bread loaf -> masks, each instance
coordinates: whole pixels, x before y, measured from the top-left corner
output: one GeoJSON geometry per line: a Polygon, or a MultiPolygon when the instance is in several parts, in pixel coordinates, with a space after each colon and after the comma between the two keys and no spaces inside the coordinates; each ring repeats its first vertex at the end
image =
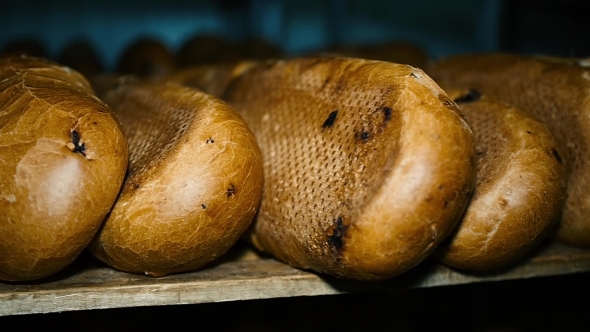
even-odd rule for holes
{"type": "Polygon", "coordinates": [[[547,125],[557,140],[562,157],[569,175],[566,201],[561,221],[557,229],[557,238],[566,243],[579,246],[590,247],[590,179],[587,175],[590,171],[590,161],[588,153],[590,149],[590,72],[584,65],[585,61],[556,61],[556,59],[538,58],[531,56],[494,53],[492,54],[469,54],[450,57],[433,63],[428,72],[443,88],[458,86],[472,87],[488,95],[508,102],[532,114],[547,125]]]}
{"type": "Polygon", "coordinates": [[[545,238],[553,228],[561,213],[566,192],[566,172],[555,139],[545,124],[533,118],[527,113],[498,100],[486,96],[473,89],[453,89],[446,92],[457,103],[474,133],[476,145],[478,170],[475,191],[462,220],[452,236],[437,249],[436,257],[444,263],[455,268],[467,270],[492,270],[507,266],[528,253],[545,238]]]}
{"type": "Polygon", "coordinates": [[[88,82],[78,73],[70,69],[42,59],[23,57],[6,57],[0,60],[0,280],[20,281],[37,279],[53,274],[71,263],[86,246],[95,233],[117,197],[126,171],[128,159],[127,143],[119,124],[112,112],[104,103],[94,96],[88,82]]]}
{"type": "Polygon", "coordinates": [[[420,70],[409,66],[383,62],[340,58],[298,58],[284,61],[270,61],[246,70],[231,81],[223,96],[244,118],[254,133],[262,151],[265,180],[261,208],[248,235],[249,240],[257,247],[294,266],[352,279],[373,280],[385,279],[407,271],[427,257],[452,230],[469,200],[475,179],[475,168],[473,136],[457,107],[437,85],[420,70]]]}
{"type": "Polygon", "coordinates": [[[153,38],[140,38],[127,46],[124,50],[120,57],[117,68],[117,72],[123,74],[129,74],[136,75],[143,78],[155,78],[163,76],[172,71],[175,66],[175,57],[171,50],[161,41],[153,38]]]}
{"type": "Polygon", "coordinates": [[[173,84],[148,84],[127,79],[106,95],[105,100],[116,112],[128,137],[130,149],[130,167],[121,194],[103,226],[89,247],[94,255],[116,269],[157,277],[196,269],[224,254],[239,238],[251,222],[260,202],[262,187],[262,163],[259,149],[252,134],[243,121],[228,105],[199,91],[173,84]]]}

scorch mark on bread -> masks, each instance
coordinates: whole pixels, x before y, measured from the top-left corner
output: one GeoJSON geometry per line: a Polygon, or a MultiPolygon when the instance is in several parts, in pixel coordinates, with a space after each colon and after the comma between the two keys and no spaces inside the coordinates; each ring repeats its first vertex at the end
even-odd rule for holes
{"type": "Polygon", "coordinates": [[[333,110],[335,111],[332,111],[322,125],[323,130],[324,129],[329,128],[333,126],[338,114],[338,110],[333,110]]]}

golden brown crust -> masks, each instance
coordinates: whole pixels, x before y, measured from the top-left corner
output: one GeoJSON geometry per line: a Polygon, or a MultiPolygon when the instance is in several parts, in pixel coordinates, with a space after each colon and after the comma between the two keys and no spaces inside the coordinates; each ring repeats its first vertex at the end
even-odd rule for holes
{"type": "Polygon", "coordinates": [[[114,202],[123,181],[128,159],[127,143],[120,127],[112,112],[104,103],[94,96],[88,83],[78,72],[41,59],[22,57],[0,58],[0,151],[0,275],[0,279],[13,281],[38,279],[58,271],[73,261],[91,239],[114,202]]]}
{"type": "Polygon", "coordinates": [[[468,200],[475,178],[474,149],[472,133],[454,104],[439,87],[420,70],[408,66],[382,62],[339,58],[302,58],[266,63],[251,69],[233,81],[224,94],[227,101],[243,116],[258,140],[264,160],[265,183],[261,208],[249,235],[250,242],[292,265],[348,278],[371,280],[385,279],[406,271],[427,257],[456,224],[468,200]]]}
{"type": "Polygon", "coordinates": [[[201,92],[174,84],[153,84],[130,82],[110,91],[105,99],[116,111],[128,137],[130,149],[130,168],[122,192],[105,223],[89,247],[93,254],[115,268],[125,271],[158,276],[197,269],[224,253],[235,243],[251,222],[259,204],[262,190],[262,162],[256,141],[242,119],[226,104],[201,92]]]}
{"type": "Polygon", "coordinates": [[[587,175],[590,171],[588,154],[590,146],[590,71],[574,61],[570,64],[564,62],[533,57],[498,53],[499,54],[470,54],[453,57],[436,62],[429,68],[429,72],[441,86],[466,86],[478,89],[483,93],[505,101],[531,113],[540,120],[545,122],[559,143],[569,175],[566,201],[561,221],[557,229],[557,238],[566,243],[579,246],[590,246],[590,202],[588,198],[590,193],[590,179],[587,175]]]}
{"type": "Polygon", "coordinates": [[[468,270],[490,270],[506,266],[527,253],[546,237],[558,219],[565,199],[566,171],[554,138],[545,124],[533,118],[528,114],[503,102],[480,94],[477,90],[447,89],[448,94],[460,107],[474,133],[476,145],[478,170],[475,191],[462,220],[449,241],[440,246],[436,252],[436,257],[445,264],[456,268],[468,270]]]}

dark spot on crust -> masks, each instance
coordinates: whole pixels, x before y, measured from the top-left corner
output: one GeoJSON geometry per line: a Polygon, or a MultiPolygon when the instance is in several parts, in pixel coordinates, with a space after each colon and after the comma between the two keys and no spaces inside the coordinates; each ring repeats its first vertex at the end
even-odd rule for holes
{"type": "Polygon", "coordinates": [[[370,137],[370,133],[366,131],[364,131],[359,135],[360,139],[364,142],[367,141],[370,137]]]}
{"type": "Polygon", "coordinates": [[[355,138],[363,143],[380,134],[385,130],[388,124],[393,118],[393,112],[392,108],[385,106],[375,110],[370,114],[361,128],[356,129],[355,138]]]}
{"type": "Polygon", "coordinates": [[[338,251],[344,250],[344,243],[343,238],[347,231],[349,226],[344,224],[342,216],[338,216],[334,221],[334,226],[331,233],[328,237],[328,243],[334,248],[338,251]]]}
{"type": "Polygon", "coordinates": [[[74,146],[73,151],[73,152],[78,153],[86,157],[85,150],[85,143],[80,144],[80,137],[79,133],[75,130],[74,129],[71,133],[71,140],[74,146]]]}
{"type": "Polygon", "coordinates": [[[454,99],[454,102],[459,103],[467,103],[476,101],[480,99],[482,95],[481,94],[478,90],[469,88],[466,93],[454,99]]]}
{"type": "Polygon", "coordinates": [[[338,114],[338,110],[333,110],[335,111],[332,111],[322,125],[322,127],[323,129],[332,127],[336,119],[338,114]]]}
{"type": "Polygon", "coordinates": [[[447,201],[449,200],[445,200],[443,204],[443,208],[446,208],[447,207],[449,202],[447,201]]]}
{"type": "Polygon", "coordinates": [[[210,138],[206,140],[206,144],[213,143],[216,141],[214,139],[210,137],[210,138]]]}
{"type": "Polygon", "coordinates": [[[559,153],[555,148],[551,148],[550,152],[555,158],[560,165],[561,163],[562,165],[563,161],[559,153]]]}
{"type": "Polygon", "coordinates": [[[392,116],[392,109],[389,107],[383,107],[384,118],[385,122],[389,122],[391,120],[392,116]]]}
{"type": "Polygon", "coordinates": [[[345,88],[346,87],[345,83],[346,83],[344,79],[341,77],[337,82],[334,89],[334,93],[337,94],[341,93],[345,88]]]}
{"type": "Polygon", "coordinates": [[[440,191],[441,190],[444,189],[444,185],[440,184],[442,185],[438,185],[440,186],[438,187],[440,191]]]}
{"type": "Polygon", "coordinates": [[[207,205],[206,207],[206,204],[201,204],[202,208],[205,209],[206,209],[207,205]]]}
{"type": "Polygon", "coordinates": [[[133,189],[136,190],[140,188],[140,185],[138,183],[134,183],[132,186],[133,189]]]}
{"type": "Polygon", "coordinates": [[[236,191],[235,186],[232,184],[230,184],[230,186],[226,191],[226,195],[227,197],[231,197],[231,196],[235,195],[236,191]]]}
{"type": "Polygon", "coordinates": [[[533,132],[529,131],[526,131],[527,134],[531,134],[533,132]]]}
{"type": "Polygon", "coordinates": [[[97,122],[95,121],[92,122],[94,123],[92,124],[97,125],[97,122]]]}

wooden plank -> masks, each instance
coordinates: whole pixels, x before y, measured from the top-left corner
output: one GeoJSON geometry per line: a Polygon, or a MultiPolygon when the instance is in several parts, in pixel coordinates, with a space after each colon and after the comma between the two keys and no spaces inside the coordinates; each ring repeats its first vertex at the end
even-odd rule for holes
{"type": "Polygon", "coordinates": [[[0,316],[109,308],[187,304],[283,297],[323,295],[365,291],[390,291],[403,289],[455,285],[482,282],[541,277],[586,272],[590,272],[590,251],[552,244],[540,247],[531,257],[508,269],[491,274],[481,275],[461,273],[428,260],[405,274],[382,282],[364,282],[344,280],[295,269],[268,257],[261,257],[247,249],[239,248],[233,251],[222,260],[200,271],[158,278],[154,278],[115,271],[86,256],[81,258],[72,266],[55,276],[42,282],[22,284],[0,284],[0,316]]]}

